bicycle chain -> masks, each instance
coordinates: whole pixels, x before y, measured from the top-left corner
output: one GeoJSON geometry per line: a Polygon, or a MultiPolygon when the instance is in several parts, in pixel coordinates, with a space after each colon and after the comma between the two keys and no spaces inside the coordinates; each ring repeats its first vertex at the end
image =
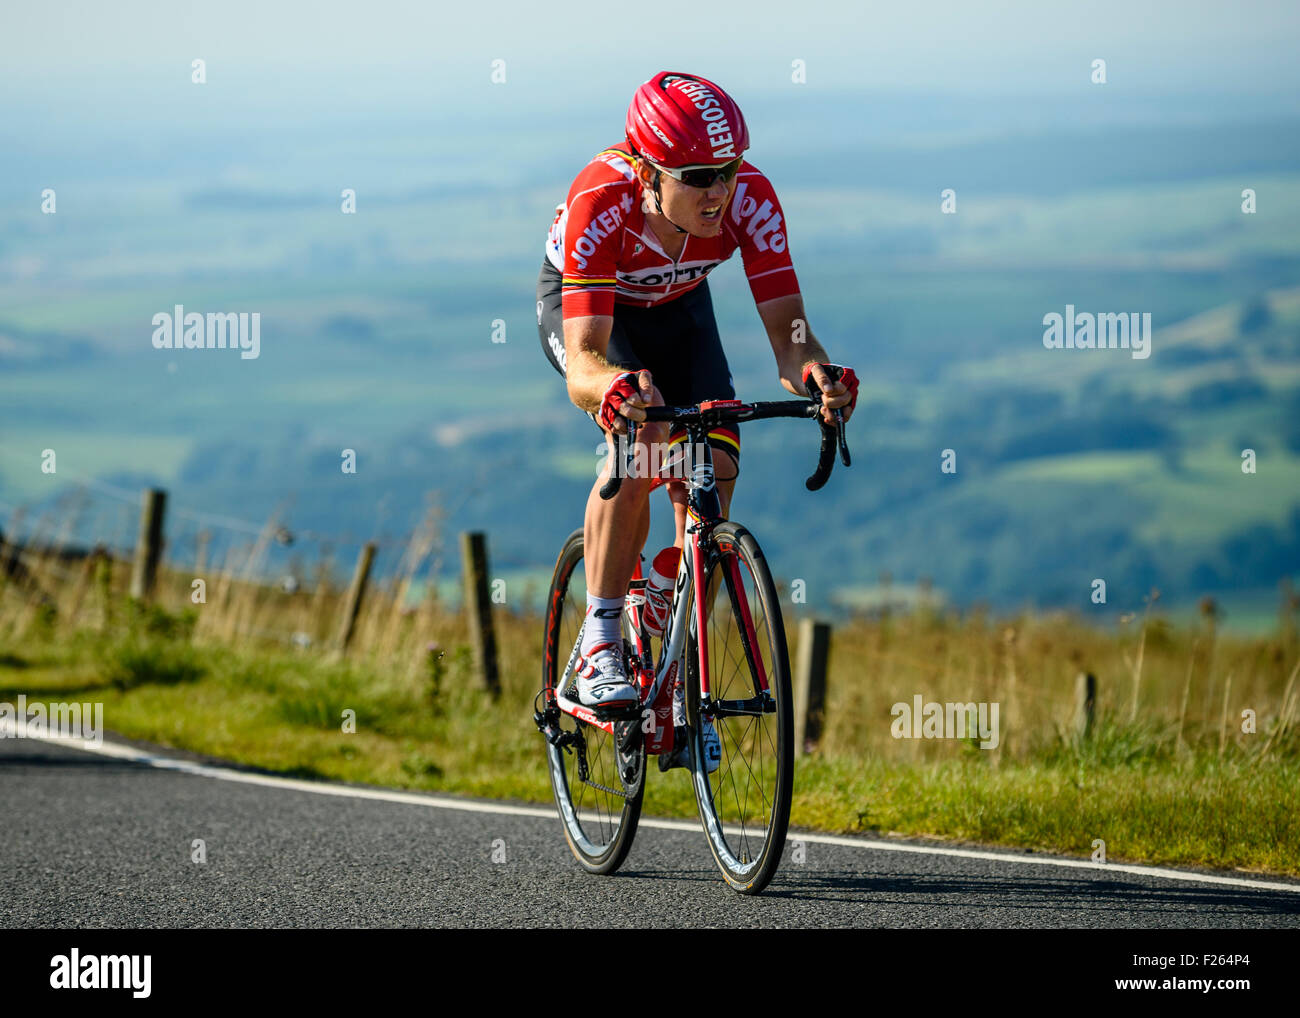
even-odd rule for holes
{"type": "Polygon", "coordinates": [[[626,800],[628,797],[626,790],[611,788],[587,779],[581,779],[583,783],[598,790],[617,796],[626,800]]]}
{"type": "MultiPolygon", "coordinates": [[[[590,787],[627,800],[631,795],[625,788],[617,789],[606,786],[590,779],[589,774],[590,772],[586,754],[586,738],[575,732],[579,736],[574,742],[578,759],[578,777],[580,782],[590,787]]],[[[616,759],[620,754],[616,753],[616,759]]]]}
{"type": "Polygon", "coordinates": [[[589,768],[586,756],[586,739],[581,737],[575,742],[579,759],[579,780],[584,784],[604,792],[626,799],[628,795],[626,790],[614,789],[593,781],[589,777],[589,768]]]}

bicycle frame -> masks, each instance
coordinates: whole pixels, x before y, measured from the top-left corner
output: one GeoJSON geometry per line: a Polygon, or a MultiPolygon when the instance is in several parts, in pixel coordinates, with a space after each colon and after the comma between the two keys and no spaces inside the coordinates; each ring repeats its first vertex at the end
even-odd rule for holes
{"type": "MultiPolygon", "coordinates": [[[[707,440],[707,424],[687,425],[687,449],[692,457],[690,473],[686,478],[688,522],[685,547],[679,563],[670,612],[671,626],[662,644],[659,664],[655,668],[639,617],[644,600],[629,596],[624,609],[630,621],[635,679],[640,692],[639,709],[655,703],[665,684],[678,681],[679,670],[686,672],[685,646],[692,621],[695,626],[700,685],[700,711],[705,717],[767,713],[774,709],[761,656],[755,653],[757,642],[749,605],[735,556],[727,556],[724,577],[730,597],[743,623],[741,642],[760,691],[756,699],[740,701],[711,701],[709,687],[707,611],[703,596],[696,596],[694,618],[681,609],[698,577],[704,576],[711,532],[723,519],[714,477],[712,449],[707,440]]],[[[612,734],[616,721],[599,718],[595,711],[563,695],[571,683],[554,695],[559,710],[612,734]]],[[[562,674],[571,677],[582,639],[581,628],[562,674]]],[[[633,577],[633,589],[642,578],[639,563],[633,577]]],[[[651,489],[672,482],[656,477],[651,489]]]]}
{"type": "MultiPolygon", "coordinates": [[[[850,465],[841,412],[826,413],[825,400],[810,392],[809,402],[706,401],[694,406],[647,406],[637,418],[648,423],[669,423],[689,437],[671,482],[659,468],[637,488],[637,495],[664,483],[685,484],[687,525],[657,664],[644,618],[647,582],[638,564],[623,599],[625,672],[638,693],[635,702],[617,707],[588,707],[576,701],[574,670],[586,624],[584,615],[563,671],[559,670],[560,638],[574,621],[571,611],[582,596],[570,583],[584,556],[583,532],[572,532],[557,558],[547,610],[541,710],[535,698],[533,720],[546,741],[549,774],[569,847],[586,871],[607,876],[624,863],[641,816],[648,756],[658,753],[660,771],[681,761],[673,743],[684,737],[696,802],[713,857],[731,888],[748,895],[762,892],[778,868],[785,843],[793,785],[793,718],[787,647],[777,591],[758,544],[746,528],[723,519],[708,436],[716,427],[772,418],[819,418],[822,439],[817,468],[804,482],[809,491],[819,490],[830,476],[837,448],[844,466],[850,465]],[[714,620],[728,627],[714,663],[726,665],[710,682],[710,625],[714,620]],[[733,662],[731,631],[738,632],[745,663],[733,662]],[[686,717],[677,716],[676,695],[684,690],[686,717]],[[764,632],[757,632],[751,606],[762,611],[764,632]],[[594,737],[595,774],[588,756],[588,737],[594,737]],[[746,699],[721,699],[735,686],[746,699]],[[574,749],[575,775],[564,759],[574,749]],[[578,723],[560,727],[565,713],[578,723]],[[759,753],[757,775],[749,760],[759,753]]],[[[597,491],[603,501],[616,497],[625,478],[638,475],[638,456],[653,448],[636,441],[638,421],[630,420],[597,491]]]]}

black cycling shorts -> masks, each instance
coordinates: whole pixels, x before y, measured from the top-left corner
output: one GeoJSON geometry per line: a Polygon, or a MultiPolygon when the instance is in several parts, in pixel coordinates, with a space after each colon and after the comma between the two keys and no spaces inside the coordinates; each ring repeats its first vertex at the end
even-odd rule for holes
{"type": "MultiPolygon", "coordinates": [[[[680,406],[716,399],[735,399],[734,388],[714,316],[708,285],[706,280],[686,294],[666,303],[646,308],[616,304],[606,357],[610,364],[633,371],[648,369],[666,404],[680,406]]],[[[546,357],[561,376],[565,376],[562,303],[562,275],[544,258],[537,286],[537,313],[540,341],[546,357]]],[[[723,427],[710,432],[709,443],[717,450],[728,453],[739,462],[739,431],[723,427]]],[[[669,442],[680,441],[685,435],[674,431],[669,442]]]]}

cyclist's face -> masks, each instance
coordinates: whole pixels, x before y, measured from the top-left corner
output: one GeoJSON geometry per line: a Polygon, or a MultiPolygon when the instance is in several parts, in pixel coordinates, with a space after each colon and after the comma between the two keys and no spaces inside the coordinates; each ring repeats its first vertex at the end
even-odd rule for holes
{"type": "Polygon", "coordinates": [[[705,238],[718,236],[721,232],[723,216],[734,192],[737,180],[734,175],[726,184],[717,179],[708,189],[692,187],[665,174],[660,176],[663,212],[674,223],[686,229],[690,234],[705,238]]]}

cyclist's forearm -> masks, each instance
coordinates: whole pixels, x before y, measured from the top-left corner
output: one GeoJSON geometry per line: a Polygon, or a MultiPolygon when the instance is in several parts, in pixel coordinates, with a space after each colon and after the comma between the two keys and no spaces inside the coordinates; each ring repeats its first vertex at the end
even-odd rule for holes
{"type": "Polygon", "coordinates": [[[605,356],[612,327],[612,318],[605,316],[573,320],[565,322],[566,378],[569,397],[576,406],[587,412],[598,412],[602,399],[612,380],[624,370],[609,363],[605,356]]]}
{"type": "Polygon", "coordinates": [[[794,294],[762,303],[757,306],[765,327],[776,360],[780,381],[784,388],[793,395],[806,396],[802,383],[803,367],[809,363],[829,362],[829,356],[814,335],[808,323],[802,295],[794,294]]]}
{"type": "Polygon", "coordinates": [[[804,342],[798,345],[798,349],[792,349],[788,355],[780,359],[778,367],[781,383],[785,389],[793,395],[806,396],[802,381],[803,369],[808,363],[830,363],[830,357],[813,335],[809,332],[804,342]]]}
{"type": "Polygon", "coordinates": [[[587,412],[597,413],[607,390],[616,377],[625,372],[625,368],[612,365],[601,355],[592,351],[579,351],[569,363],[570,369],[567,378],[569,396],[574,405],[587,412]]]}

